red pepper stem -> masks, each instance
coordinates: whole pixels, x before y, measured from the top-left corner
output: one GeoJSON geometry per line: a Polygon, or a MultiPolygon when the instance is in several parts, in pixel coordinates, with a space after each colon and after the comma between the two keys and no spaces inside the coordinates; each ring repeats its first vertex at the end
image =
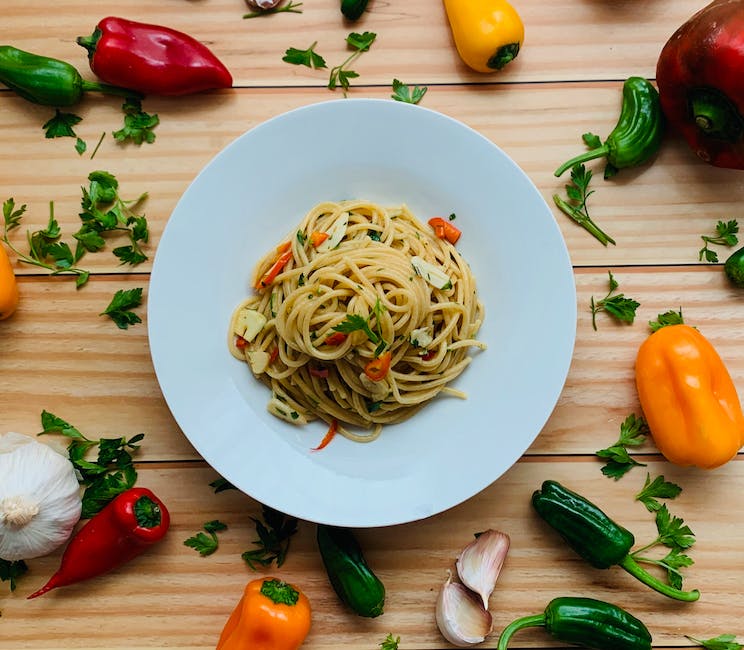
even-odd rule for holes
{"type": "Polygon", "coordinates": [[[554,173],[555,177],[559,177],[566,171],[575,165],[589,161],[598,158],[606,156],[610,150],[606,143],[600,147],[596,148],[574,157],[561,165],[554,173]]]}
{"type": "Polygon", "coordinates": [[[129,98],[141,99],[145,96],[140,93],[129,89],[107,84],[83,80],[81,86],[83,91],[91,91],[129,98]]]}
{"type": "Polygon", "coordinates": [[[506,650],[509,642],[514,633],[524,628],[531,627],[545,626],[546,622],[546,614],[540,614],[522,617],[514,621],[507,626],[499,636],[497,650],[506,650]]]}
{"type": "Polygon", "coordinates": [[[691,92],[689,96],[690,109],[697,128],[706,136],[723,140],[733,143],[738,142],[744,133],[744,121],[736,108],[728,98],[718,91],[703,88],[691,92]]]}
{"type": "Polygon", "coordinates": [[[675,599],[680,601],[691,602],[697,601],[700,597],[700,593],[698,590],[684,591],[671,586],[658,579],[639,566],[633,557],[629,553],[619,564],[622,568],[639,580],[656,591],[670,598],[675,599]]]}

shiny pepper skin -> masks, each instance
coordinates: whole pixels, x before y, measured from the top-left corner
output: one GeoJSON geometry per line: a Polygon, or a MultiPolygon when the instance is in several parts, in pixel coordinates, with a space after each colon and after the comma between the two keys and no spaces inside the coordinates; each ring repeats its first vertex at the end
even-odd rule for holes
{"type": "Polygon", "coordinates": [[[477,72],[492,73],[501,69],[516,58],[524,42],[524,25],[516,9],[505,0],[443,0],[456,48],[463,62],[477,72]]]}
{"type": "Polygon", "coordinates": [[[19,292],[13,268],[5,250],[0,244],[0,321],[9,317],[15,312],[19,302],[19,292]]]}
{"type": "Polygon", "coordinates": [[[744,417],[736,388],[724,363],[711,343],[696,329],[684,324],[665,326],[651,334],[639,348],[635,369],[636,383],[642,410],[657,448],[670,462],[683,466],[695,466],[706,469],[713,469],[724,464],[733,458],[744,443],[744,417]]]}
{"type": "Polygon", "coordinates": [[[656,78],[662,107],[670,126],[684,137],[691,149],[704,161],[714,166],[744,170],[744,85],[741,80],[744,67],[744,0],[715,0],[698,11],[674,32],[664,46],[657,61],[656,78]]]}
{"type": "Polygon", "coordinates": [[[307,597],[294,586],[272,577],[254,579],[246,585],[243,596],[225,624],[215,650],[298,650],[311,629],[311,608],[307,597]]]}

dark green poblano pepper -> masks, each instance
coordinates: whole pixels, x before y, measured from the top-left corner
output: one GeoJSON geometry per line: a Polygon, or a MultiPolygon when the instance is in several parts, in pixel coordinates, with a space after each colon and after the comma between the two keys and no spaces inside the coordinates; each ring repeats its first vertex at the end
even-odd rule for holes
{"type": "Polygon", "coordinates": [[[646,78],[634,76],[627,79],[623,84],[621,113],[616,125],[603,144],[597,136],[589,133],[584,135],[583,139],[592,149],[567,161],[555,171],[555,176],[560,176],[575,165],[604,156],[608,162],[605,171],[605,178],[612,176],[617,170],[643,164],[657,152],[662,140],[664,128],[664,119],[658,92],[646,78]]]}
{"type": "Polygon", "coordinates": [[[535,491],[532,496],[532,505],[537,512],[550,526],[554,528],[574,551],[595,568],[604,569],[618,565],[645,584],[660,593],[673,599],[690,602],[698,600],[700,596],[699,590],[683,591],[663,582],[643,569],[632,556],[631,549],[635,543],[634,535],[630,531],[616,523],[593,503],[555,481],[548,480],[543,483],[540,490],[535,491]]]}
{"type": "Polygon", "coordinates": [[[85,91],[96,91],[126,97],[142,97],[137,92],[110,85],[84,80],[75,67],[68,63],[57,59],[41,56],[6,45],[0,47],[0,82],[25,99],[36,104],[59,107],[71,106],[77,103],[85,91]]]}
{"type": "Polygon", "coordinates": [[[543,613],[518,619],[507,626],[499,637],[498,650],[506,650],[511,636],[519,630],[528,627],[543,626],[549,634],[558,641],[600,650],[650,650],[652,638],[646,626],[638,619],[622,608],[606,602],[589,598],[575,597],[558,597],[549,602],[543,613]]]}

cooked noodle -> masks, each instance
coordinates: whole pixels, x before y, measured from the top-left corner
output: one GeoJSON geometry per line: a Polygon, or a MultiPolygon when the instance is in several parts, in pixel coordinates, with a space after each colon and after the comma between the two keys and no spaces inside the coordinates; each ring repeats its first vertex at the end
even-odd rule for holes
{"type": "MultiPolygon", "coordinates": [[[[339,432],[355,440],[368,441],[378,436],[383,425],[404,421],[442,391],[463,398],[462,392],[447,387],[470,363],[469,349],[486,347],[475,338],[484,315],[471,270],[452,244],[433,235],[432,228],[418,221],[405,207],[391,208],[360,200],[319,204],[308,213],[291,237],[291,258],[268,286],[258,289],[235,309],[229,331],[229,349],[236,358],[250,363],[254,373],[271,388],[274,414],[299,423],[318,418],[372,430],[362,435],[340,427],[339,432]],[[380,381],[370,381],[363,368],[384,351],[391,353],[390,371],[380,381]],[[246,310],[260,313],[266,322],[249,342],[242,338],[246,310]],[[368,327],[348,333],[345,339],[332,328],[349,321],[349,314],[368,327]],[[311,234],[331,233],[326,245],[313,246],[311,234]],[[337,244],[333,239],[334,227],[342,236],[337,244]],[[347,229],[341,227],[348,213],[347,229]],[[437,269],[434,279],[427,271],[437,269]],[[450,281],[443,285],[442,274],[450,281]]],[[[270,251],[255,267],[254,287],[276,262],[279,249],[270,251]]]]}

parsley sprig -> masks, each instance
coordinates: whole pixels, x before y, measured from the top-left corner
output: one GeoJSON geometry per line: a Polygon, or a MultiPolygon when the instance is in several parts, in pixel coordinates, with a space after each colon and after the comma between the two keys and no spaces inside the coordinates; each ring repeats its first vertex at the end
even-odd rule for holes
{"type": "Polygon", "coordinates": [[[684,321],[681,309],[677,311],[672,310],[659,314],[656,321],[649,321],[649,326],[653,333],[665,326],[684,324],[684,321]]]}
{"type": "Polygon", "coordinates": [[[623,476],[635,466],[644,466],[644,464],[637,461],[631,457],[628,451],[628,447],[637,447],[642,445],[650,432],[644,417],[629,414],[620,426],[620,434],[618,440],[610,447],[596,451],[596,455],[607,461],[601,470],[604,475],[617,480],[623,476]]]}
{"type": "Polygon", "coordinates": [[[341,64],[334,67],[330,70],[328,88],[334,90],[340,86],[344,91],[348,91],[350,87],[350,80],[359,77],[358,73],[348,67],[365,52],[369,50],[376,38],[376,33],[366,31],[363,33],[352,32],[346,36],[346,44],[354,50],[341,64]]]}
{"type": "Polygon", "coordinates": [[[267,567],[276,562],[277,567],[281,567],[285,560],[288,552],[291,538],[297,531],[298,520],[263,504],[262,511],[263,520],[252,517],[258,537],[253,543],[259,548],[244,551],[241,556],[251,569],[257,570],[257,565],[267,567]]]}
{"type": "Polygon", "coordinates": [[[79,481],[85,488],[82,500],[82,519],[90,518],[96,514],[117,495],[134,486],[137,478],[137,472],[134,466],[131,453],[138,449],[138,443],[144,438],[144,434],[140,433],[128,439],[124,437],[93,440],[86,437],[77,428],[55,415],[45,410],[41,414],[42,431],[37,435],[60,434],[71,439],[67,449],[69,458],[79,475],[79,481]],[[89,452],[97,446],[98,450],[96,460],[88,460],[89,452]]]}
{"type": "Polygon", "coordinates": [[[691,636],[687,635],[686,636],[689,640],[704,648],[707,650],[741,650],[744,646],[736,641],[736,636],[732,634],[723,634],[716,637],[704,640],[697,639],[691,636]]]}
{"type": "Polygon", "coordinates": [[[126,98],[122,106],[124,117],[124,126],[112,134],[116,141],[120,143],[124,143],[130,141],[137,145],[141,145],[143,142],[152,143],[156,140],[155,128],[160,122],[158,114],[149,114],[143,111],[141,101],[137,98],[126,98]]]}
{"type": "Polygon", "coordinates": [[[415,86],[412,88],[397,79],[393,79],[392,86],[393,93],[390,97],[397,101],[414,104],[418,104],[427,92],[428,88],[427,86],[415,86]]]}
{"type": "Polygon", "coordinates": [[[389,633],[382,643],[379,644],[381,650],[398,650],[400,641],[400,637],[394,637],[392,633],[389,633]]]}
{"type": "Polygon", "coordinates": [[[648,473],[643,487],[640,492],[636,495],[635,499],[643,503],[649,512],[656,512],[662,508],[662,504],[657,500],[661,498],[674,499],[681,493],[682,489],[679,485],[665,480],[663,475],[658,476],[652,480],[648,473]]]}
{"type": "Polygon", "coordinates": [[[45,130],[45,137],[49,139],[61,137],[71,137],[76,139],[75,148],[78,154],[82,155],[88,147],[85,141],[78,137],[73,128],[82,121],[81,117],[73,113],[62,112],[57,108],[54,115],[41,127],[45,130]]]}
{"type": "Polygon", "coordinates": [[[202,556],[207,556],[212,554],[218,549],[219,541],[216,533],[227,529],[227,525],[218,520],[212,520],[203,524],[204,532],[200,531],[193,536],[188,538],[184,541],[184,545],[194,549],[202,556]]]}
{"type": "Polygon", "coordinates": [[[0,582],[9,581],[10,592],[16,589],[17,585],[16,580],[28,571],[28,567],[24,560],[11,561],[0,558],[0,582]]]}
{"type": "Polygon", "coordinates": [[[574,221],[586,230],[605,246],[610,243],[614,245],[615,241],[598,226],[590,217],[587,205],[587,200],[594,190],[588,190],[592,177],[592,171],[587,169],[584,164],[576,164],[571,169],[571,182],[565,186],[568,202],[555,193],[553,199],[557,207],[574,221]]]}
{"type": "Polygon", "coordinates": [[[315,51],[317,40],[308,49],[302,50],[297,48],[291,47],[286,50],[282,60],[293,65],[303,65],[312,69],[321,69],[327,67],[325,59],[315,51]]]}
{"type": "Polygon", "coordinates": [[[100,315],[108,315],[120,329],[126,329],[131,325],[142,322],[140,316],[131,310],[141,305],[142,301],[142,288],[136,288],[127,290],[118,290],[105,310],[100,315]]]}
{"type": "Polygon", "coordinates": [[[609,279],[609,291],[605,297],[596,302],[593,295],[590,300],[590,306],[592,317],[592,325],[594,330],[597,331],[596,316],[599,312],[604,311],[620,321],[632,324],[634,321],[637,309],[641,304],[634,299],[625,297],[624,293],[613,293],[618,289],[619,285],[615,279],[611,271],[608,271],[609,279]]]}
{"type": "Polygon", "coordinates": [[[376,345],[375,353],[375,357],[379,356],[389,344],[382,338],[382,314],[385,308],[378,297],[373,308],[373,313],[366,317],[356,314],[347,314],[343,321],[331,328],[335,331],[348,334],[358,331],[362,331],[372,343],[376,345]],[[374,329],[370,322],[373,315],[375,319],[374,329]]]}
{"type": "Polygon", "coordinates": [[[709,244],[725,246],[735,246],[738,242],[737,234],[739,231],[738,221],[734,220],[725,221],[719,220],[716,225],[716,233],[714,236],[700,235],[704,245],[699,252],[699,261],[704,261],[716,264],[719,260],[717,252],[709,248],[709,244]]]}

